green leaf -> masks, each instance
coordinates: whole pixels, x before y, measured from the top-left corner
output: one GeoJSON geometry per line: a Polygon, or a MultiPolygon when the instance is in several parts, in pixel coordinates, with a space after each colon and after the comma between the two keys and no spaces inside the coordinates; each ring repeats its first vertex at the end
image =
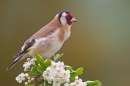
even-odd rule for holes
{"type": "Polygon", "coordinates": [[[24,85],[27,86],[32,86],[32,84],[26,84],[28,85],[24,85]]]}
{"type": "Polygon", "coordinates": [[[51,59],[50,61],[49,59],[45,61],[44,64],[46,67],[50,66],[51,64],[51,59]]]}
{"type": "Polygon", "coordinates": [[[37,61],[40,65],[44,65],[44,59],[40,56],[39,52],[36,52],[36,55],[35,53],[37,61]]]}
{"type": "Polygon", "coordinates": [[[73,73],[74,71],[71,66],[65,66],[64,68],[65,70],[69,70],[71,74],[72,71],[73,73]]]}
{"type": "Polygon", "coordinates": [[[52,84],[50,84],[46,81],[44,81],[44,86],[52,86],[52,84]]]}
{"type": "Polygon", "coordinates": [[[38,75],[42,73],[37,70],[38,66],[34,66],[34,68],[33,66],[30,72],[30,74],[36,76],[34,75],[38,75]]]}
{"type": "Polygon", "coordinates": [[[87,81],[87,86],[101,86],[102,85],[100,81],[98,80],[94,80],[96,81],[87,81]]]}
{"type": "Polygon", "coordinates": [[[77,69],[76,72],[76,76],[81,75],[83,72],[83,68],[81,67],[77,69]]]}
{"type": "Polygon", "coordinates": [[[38,66],[37,70],[41,72],[42,74],[46,69],[47,67],[44,65],[40,65],[42,66],[38,66]]]}
{"type": "Polygon", "coordinates": [[[70,82],[74,82],[75,80],[76,74],[77,73],[73,72],[71,73],[70,74],[70,82]]]}
{"type": "Polygon", "coordinates": [[[62,57],[63,55],[64,54],[59,55],[61,54],[57,54],[52,57],[54,57],[54,61],[56,61],[62,57]]]}
{"type": "Polygon", "coordinates": [[[34,73],[33,75],[30,71],[29,76],[34,76],[34,73]]]}

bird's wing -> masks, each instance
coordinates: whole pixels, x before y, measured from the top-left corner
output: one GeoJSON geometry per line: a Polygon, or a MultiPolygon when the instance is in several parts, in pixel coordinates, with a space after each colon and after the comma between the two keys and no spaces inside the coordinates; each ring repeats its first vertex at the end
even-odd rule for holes
{"type": "Polygon", "coordinates": [[[29,38],[24,44],[20,52],[14,56],[16,58],[21,55],[28,52],[28,51],[32,49],[34,44],[35,44],[38,39],[47,37],[48,36],[52,34],[50,33],[52,33],[58,28],[54,27],[50,27],[50,28],[45,27],[44,29],[44,27],[41,29],[29,38]]]}

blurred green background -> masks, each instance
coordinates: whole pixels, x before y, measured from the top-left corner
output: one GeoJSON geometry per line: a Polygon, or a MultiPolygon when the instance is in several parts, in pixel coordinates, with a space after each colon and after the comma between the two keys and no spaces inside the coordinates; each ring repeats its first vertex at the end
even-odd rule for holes
{"type": "Polygon", "coordinates": [[[75,17],[79,22],[73,24],[71,37],[69,39],[58,53],[65,53],[63,57],[59,60],[66,62],[64,63],[71,66],[75,69],[79,67],[84,67],[84,73],[81,77],[84,81],[89,80],[100,80],[103,84],[103,86],[129,86],[130,80],[130,0],[56,0],[58,1],[50,0],[52,1],[46,0],[0,0],[0,56],[0,69],[0,86],[23,86],[23,84],[20,84],[15,81],[15,77],[23,71],[22,65],[25,60],[20,62],[16,65],[8,72],[6,72],[6,68],[12,63],[13,59],[13,55],[20,51],[22,45],[24,41],[37,31],[42,27],[52,20],[55,15],[61,11],[67,10],[73,13],[75,17]]]}

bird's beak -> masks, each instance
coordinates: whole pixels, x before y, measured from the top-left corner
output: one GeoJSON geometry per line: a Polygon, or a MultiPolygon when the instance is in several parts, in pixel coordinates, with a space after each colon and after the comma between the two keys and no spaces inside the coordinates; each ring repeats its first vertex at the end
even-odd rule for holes
{"type": "Polygon", "coordinates": [[[74,18],[73,19],[72,17],[71,22],[79,22],[74,18]]]}

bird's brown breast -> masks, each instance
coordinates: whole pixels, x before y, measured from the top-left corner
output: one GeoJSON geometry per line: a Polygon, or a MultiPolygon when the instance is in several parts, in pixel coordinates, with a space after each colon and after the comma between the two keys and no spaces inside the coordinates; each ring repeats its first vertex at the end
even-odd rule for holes
{"type": "Polygon", "coordinates": [[[70,35],[70,29],[66,28],[62,28],[64,27],[60,28],[58,35],[59,37],[59,41],[62,42],[66,41],[69,37],[70,35]]]}

